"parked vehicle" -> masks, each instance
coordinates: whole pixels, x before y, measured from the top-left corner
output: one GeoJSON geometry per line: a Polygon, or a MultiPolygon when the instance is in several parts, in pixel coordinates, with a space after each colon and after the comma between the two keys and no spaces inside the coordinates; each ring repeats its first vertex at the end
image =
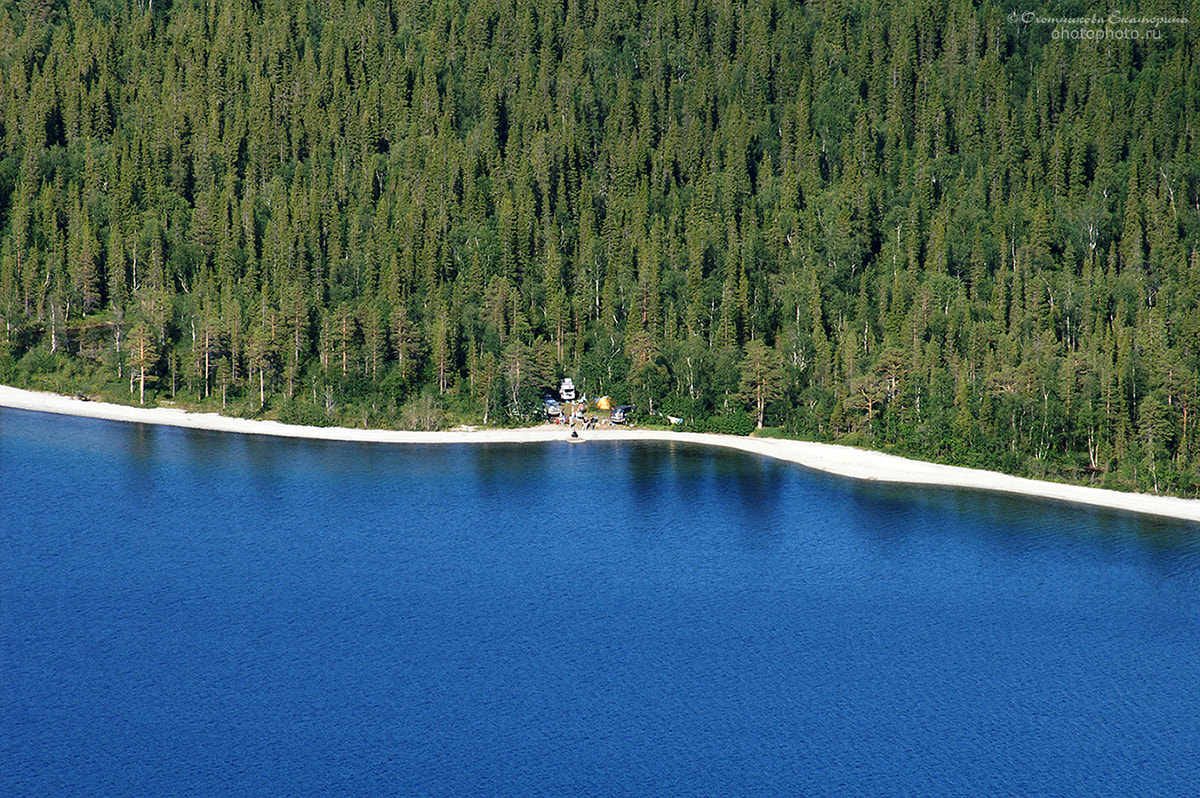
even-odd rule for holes
{"type": "Polygon", "coordinates": [[[562,410],[558,401],[552,397],[547,396],[543,398],[543,407],[548,418],[554,418],[562,416],[562,410]]]}
{"type": "Polygon", "coordinates": [[[576,389],[571,378],[567,377],[562,380],[559,391],[560,400],[568,402],[576,400],[576,389]]]}
{"type": "Polygon", "coordinates": [[[625,424],[629,418],[636,410],[636,406],[628,405],[623,405],[615,408],[610,415],[610,423],[617,424],[625,424]]]}

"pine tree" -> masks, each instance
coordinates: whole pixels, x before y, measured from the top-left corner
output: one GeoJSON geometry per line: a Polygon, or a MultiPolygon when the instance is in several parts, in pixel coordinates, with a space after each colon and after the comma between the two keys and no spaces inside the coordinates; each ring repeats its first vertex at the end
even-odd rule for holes
{"type": "Polygon", "coordinates": [[[157,347],[150,327],[145,321],[140,321],[134,325],[130,335],[131,365],[131,379],[130,390],[132,394],[134,381],[138,382],[139,398],[139,404],[145,404],[145,391],[147,380],[153,380],[152,372],[157,362],[158,356],[157,347]]]}
{"type": "Polygon", "coordinates": [[[748,342],[745,348],[745,355],[740,366],[741,374],[739,399],[753,407],[756,418],[756,428],[763,429],[766,406],[782,395],[782,362],[777,352],[769,348],[760,340],[755,339],[748,342]]]}

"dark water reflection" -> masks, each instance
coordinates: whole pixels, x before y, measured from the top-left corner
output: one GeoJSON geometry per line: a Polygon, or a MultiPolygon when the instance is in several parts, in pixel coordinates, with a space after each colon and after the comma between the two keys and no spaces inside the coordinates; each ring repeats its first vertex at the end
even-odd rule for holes
{"type": "Polygon", "coordinates": [[[862,528],[879,538],[881,547],[904,547],[912,535],[967,537],[983,551],[993,551],[1002,556],[1019,558],[1040,550],[1070,553],[1079,557],[1109,562],[1130,561],[1146,566],[1166,577],[1194,575],[1200,562],[1200,526],[1188,522],[1041,499],[963,489],[861,484],[847,486],[861,508],[862,528]]]}
{"type": "Polygon", "coordinates": [[[925,794],[1183,795],[1200,793],[1200,579],[1200,534],[1196,525],[997,494],[852,482],[755,456],[679,444],[629,443],[393,447],[236,436],[0,411],[0,793],[5,795],[396,794],[460,795],[925,794]]]}

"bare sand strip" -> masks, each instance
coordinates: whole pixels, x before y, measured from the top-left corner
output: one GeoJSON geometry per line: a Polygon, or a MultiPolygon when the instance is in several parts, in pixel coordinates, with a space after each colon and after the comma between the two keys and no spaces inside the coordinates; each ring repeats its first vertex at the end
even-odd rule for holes
{"type": "MultiPolygon", "coordinates": [[[[1130,493],[1033,480],[980,470],[915,461],[888,454],[824,443],[639,429],[605,428],[581,433],[588,440],[662,440],[732,448],[798,464],[816,470],[862,480],[987,490],[1200,522],[1200,500],[1130,493]]],[[[530,428],[427,432],[311,427],[228,417],[210,413],[189,413],[179,409],[131,407],[0,386],[0,407],[127,422],[153,424],[225,432],[323,440],[384,443],[519,443],[568,440],[569,432],[565,427],[552,425],[530,428]]]]}

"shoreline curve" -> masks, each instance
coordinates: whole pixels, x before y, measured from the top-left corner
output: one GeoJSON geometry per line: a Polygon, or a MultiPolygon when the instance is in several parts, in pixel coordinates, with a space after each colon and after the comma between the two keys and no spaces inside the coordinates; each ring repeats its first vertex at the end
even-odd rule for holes
{"type": "MultiPolygon", "coordinates": [[[[835,444],[772,438],[759,438],[641,429],[607,428],[586,432],[587,439],[682,442],[735,449],[858,480],[985,490],[1190,521],[1200,522],[1200,500],[1116,491],[1107,489],[1041,481],[982,470],[911,460],[894,455],[835,444]]],[[[479,443],[521,443],[569,440],[565,428],[551,425],[529,428],[423,432],[292,425],[273,421],[235,418],[212,413],[194,413],[176,409],[137,407],[98,402],[0,385],[0,407],[105,420],[172,426],[221,432],[336,441],[404,444],[479,443]]]]}

